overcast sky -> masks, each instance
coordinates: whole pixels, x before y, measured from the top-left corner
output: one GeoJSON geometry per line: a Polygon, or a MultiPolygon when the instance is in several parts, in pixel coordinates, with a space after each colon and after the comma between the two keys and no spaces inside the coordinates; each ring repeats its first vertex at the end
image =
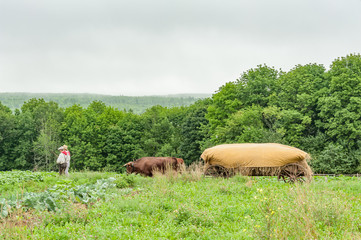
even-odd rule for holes
{"type": "Polygon", "coordinates": [[[213,93],[226,82],[234,81],[244,72],[262,63],[287,71],[298,64],[318,63],[328,67],[335,58],[361,52],[361,0],[178,0],[19,0],[0,0],[0,92],[49,92],[96,93],[120,95],[145,95],[187,93],[213,93]]]}

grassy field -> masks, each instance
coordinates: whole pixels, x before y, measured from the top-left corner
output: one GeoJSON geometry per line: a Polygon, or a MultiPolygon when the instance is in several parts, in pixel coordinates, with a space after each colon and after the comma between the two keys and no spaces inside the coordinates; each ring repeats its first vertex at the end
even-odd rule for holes
{"type": "MultiPolygon", "coordinates": [[[[227,179],[206,178],[196,172],[189,172],[176,176],[169,174],[165,176],[158,175],[153,178],[112,173],[87,172],[71,174],[69,178],[59,177],[54,173],[40,173],[39,178],[23,177],[16,182],[10,175],[20,175],[24,172],[0,173],[0,182],[7,178],[10,184],[3,182],[0,186],[0,206],[4,211],[5,202],[14,202],[12,207],[8,204],[7,215],[0,218],[0,238],[9,239],[361,239],[361,179],[348,177],[315,177],[311,184],[291,185],[280,182],[274,177],[249,177],[237,176],[227,179]],[[20,200],[30,196],[41,196],[32,205],[20,200]],[[51,203],[53,199],[55,208],[51,203]]],[[[29,176],[33,173],[25,172],[29,176]]]]}

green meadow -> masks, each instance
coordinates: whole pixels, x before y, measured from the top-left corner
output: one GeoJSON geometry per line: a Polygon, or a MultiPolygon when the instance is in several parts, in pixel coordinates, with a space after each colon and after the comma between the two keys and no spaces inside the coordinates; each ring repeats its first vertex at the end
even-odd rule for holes
{"type": "Polygon", "coordinates": [[[200,171],[188,169],[182,174],[169,173],[151,178],[139,176],[104,172],[73,172],[70,177],[59,177],[57,173],[20,171],[0,172],[0,239],[361,239],[361,179],[354,177],[314,177],[312,183],[300,185],[281,182],[275,177],[253,177],[235,176],[227,179],[204,177],[200,171]]]}

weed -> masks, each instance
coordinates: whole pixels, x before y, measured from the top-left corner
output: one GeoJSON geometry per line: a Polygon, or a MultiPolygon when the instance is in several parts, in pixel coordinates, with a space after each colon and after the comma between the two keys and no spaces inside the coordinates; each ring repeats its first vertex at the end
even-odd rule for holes
{"type": "Polygon", "coordinates": [[[114,183],[115,183],[117,188],[127,188],[134,187],[136,180],[136,179],[135,175],[131,174],[121,174],[116,180],[114,183]]]}
{"type": "MultiPolygon", "coordinates": [[[[359,180],[342,177],[338,180],[324,181],[315,181],[310,184],[298,185],[290,185],[279,182],[273,177],[250,177],[236,176],[227,179],[215,178],[205,178],[200,174],[191,176],[189,168],[181,174],[173,175],[162,174],[152,178],[133,175],[113,174],[121,188],[110,190],[102,195],[108,201],[96,201],[92,204],[85,205],[80,203],[65,205],[60,211],[54,212],[31,210],[27,212],[20,208],[14,208],[8,217],[0,220],[0,238],[13,239],[31,238],[36,239],[189,239],[361,239],[361,201],[359,191],[359,180]],[[28,219],[24,221],[25,216],[32,216],[28,219]],[[133,189],[123,187],[132,185],[133,189]]],[[[79,173],[73,173],[74,177],[66,178],[71,182],[61,181],[59,188],[76,190],[84,200],[90,199],[94,190],[89,182],[101,175],[109,177],[109,173],[79,173]],[[77,184],[88,179],[88,184],[77,184]],[[86,189],[90,195],[86,195],[86,189]]],[[[34,181],[35,185],[44,183],[34,181]]],[[[97,186],[106,186],[100,182],[97,186]]]]}

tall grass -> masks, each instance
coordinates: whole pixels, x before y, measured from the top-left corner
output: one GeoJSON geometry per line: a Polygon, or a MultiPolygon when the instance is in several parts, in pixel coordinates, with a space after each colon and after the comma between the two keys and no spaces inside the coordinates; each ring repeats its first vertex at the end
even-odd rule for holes
{"type": "Polygon", "coordinates": [[[261,214],[259,220],[259,226],[255,232],[258,237],[262,239],[357,239],[361,239],[360,222],[360,214],[355,215],[353,211],[353,206],[351,200],[347,195],[333,192],[328,190],[319,191],[314,189],[312,185],[295,185],[289,189],[288,193],[280,192],[273,192],[261,195],[258,206],[258,210],[261,214]]]}
{"type": "Polygon", "coordinates": [[[199,181],[203,176],[204,171],[204,167],[203,163],[199,162],[197,163],[193,163],[189,166],[185,166],[184,164],[180,165],[178,169],[176,170],[169,164],[165,167],[164,171],[159,170],[155,170],[153,173],[155,178],[165,178],[169,181],[176,181],[180,180],[185,181],[199,181]]]}
{"type": "MultiPolygon", "coordinates": [[[[238,175],[228,179],[203,177],[202,165],[195,165],[183,170],[181,174],[168,169],[162,174],[156,173],[154,178],[130,175],[128,180],[123,180],[118,184],[131,184],[134,190],[125,192],[120,189],[116,190],[113,199],[107,202],[99,202],[88,208],[82,208],[78,206],[56,214],[46,214],[45,220],[38,224],[30,225],[26,228],[15,228],[18,235],[26,238],[37,239],[361,239],[361,180],[354,178],[335,178],[326,180],[319,178],[309,184],[300,185],[296,184],[291,185],[277,181],[276,177],[246,177],[238,175]]],[[[35,212],[32,216],[38,216],[35,212]]],[[[16,235],[6,235],[11,237],[16,235]]]]}

